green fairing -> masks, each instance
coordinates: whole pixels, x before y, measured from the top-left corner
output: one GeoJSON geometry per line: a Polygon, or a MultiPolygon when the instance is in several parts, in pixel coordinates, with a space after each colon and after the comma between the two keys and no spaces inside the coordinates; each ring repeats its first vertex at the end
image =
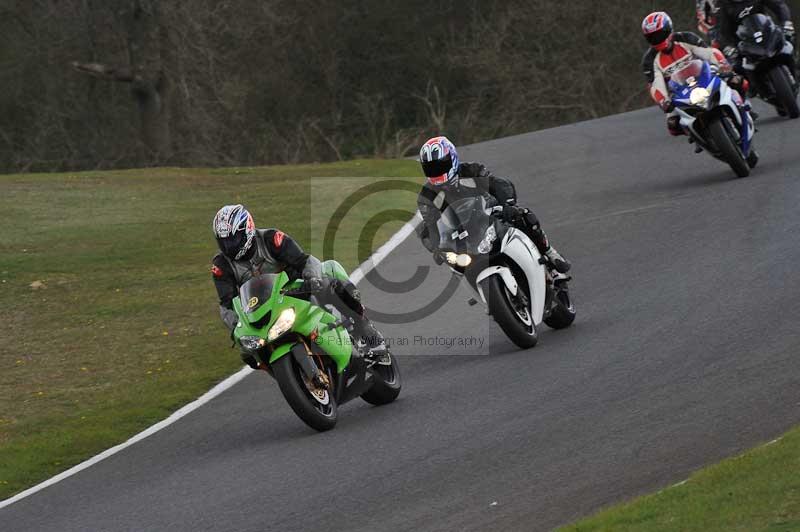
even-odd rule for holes
{"type": "Polygon", "coordinates": [[[346,271],[343,267],[338,261],[334,260],[329,260],[322,263],[322,267],[323,275],[327,277],[334,278],[343,281],[349,281],[349,277],[346,271]]]}
{"type": "MultiPolygon", "coordinates": [[[[268,362],[271,364],[289,352],[295,342],[287,342],[286,334],[293,332],[308,339],[314,330],[318,330],[317,346],[329,355],[336,365],[340,374],[349,364],[352,351],[352,345],[348,332],[341,326],[329,331],[325,325],[335,322],[336,318],[322,308],[304,300],[284,295],[280,292],[302,287],[302,280],[290,281],[286,273],[282,272],[276,277],[269,300],[249,314],[244,311],[240,297],[234,299],[233,304],[239,320],[233,336],[238,343],[243,336],[259,337],[267,341],[269,331],[285,309],[293,308],[296,313],[294,324],[291,329],[276,339],[271,345],[272,349],[268,362]],[[265,317],[270,312],[272,313],[266,325],[258,329],[254,324],[265,317]]],[[[343,267],[337,261],[327,261],[322,264],[324,276],[343,280],[349,280],[343,267]]],[[[267,349],[262,349],[256,355],[262,363],[267,349]]]]}
{"type": "Polygon", "coordinates": [[[277,347],[270,356],[269,363],[272,363],[289,352],[294,344],[290,343],[286,343],[277,347]]]}

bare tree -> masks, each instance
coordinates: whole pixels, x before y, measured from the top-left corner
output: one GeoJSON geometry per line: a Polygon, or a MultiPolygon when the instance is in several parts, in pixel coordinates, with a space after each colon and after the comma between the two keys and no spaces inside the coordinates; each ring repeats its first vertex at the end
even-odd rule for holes
{"type": "MultiPolygon", "coordinates": [[[[119,13],[126,31],[128,62],[122,65],[109,65],[95,62],[91,63],[71,62],[76,71],[104,80],[127,83],[131,85],[131,93],[137,107],[140,122],[141,140],[149,150],[153,163],[168,160],[172,151],[171,146],[168,107],[168,81],[164,67],[163,48],[165,32],[160,20],[158,2],[154,0],[127,0],[121,7],[119,13]]],[[[91,10],[91,3],[87,0],[87,4],[91,10]]]]}
{"type": "MultiPolygon", "coordinates": [[[[165,164],[205,166],[323,161],[362,156],[407,156],[425,136],[443,132],[461,144],[614,113],[650,104],[639,63],[646,44],[639,31],[641,20],[653,7],[653,1],[573,2],[568,5],[550,0],[439,0],[433,17],[425,2],[381,0],[224,0],[6,0],[0,3],[0,132],[0,170],[51,170],[165,164]]],[[[693,28],[693,4],[684,0],[662,0],[657,6],[670,12],[679,29],[693,28]]]]}

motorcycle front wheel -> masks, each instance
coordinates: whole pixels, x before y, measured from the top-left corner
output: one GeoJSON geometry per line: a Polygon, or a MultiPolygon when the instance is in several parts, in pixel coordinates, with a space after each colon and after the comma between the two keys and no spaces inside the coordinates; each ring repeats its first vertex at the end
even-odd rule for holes
{"type": "MultiPolygon", "coordinates": [[[[306,379],[293,357],[289,354],[280,358],[271,365],[274,376],[285,399],[296,415],[310,427],[320,432],[329,430],[335,427],[338,417],[338,408],[335,400],[328,390],[315,389],[306,379]]],[[[323,372],[325,368],[320,368],[323,372]]]]}
{"type": "MultiPolygon", "coordinates": [[[[482,289],[487,301],[490,313],[503,331],[513,343],[524,349],[535,347],[538,340],[537,330],[531,315],[530,303],[523,309],[498,275],[493,275],[482,282],[482,289]]],[[[522,290],[521,285],[518,290],[522,290]]]]}
{"type": "Polygon", "coordinates": [[[728,164],[739,178],[750,176],[750,168],[739,149],[733,142],[724,122],[726,119],[723,117],[716,117],[708,124],[707,129],[709,137],[720,153],[720,157],[728,164]]]}

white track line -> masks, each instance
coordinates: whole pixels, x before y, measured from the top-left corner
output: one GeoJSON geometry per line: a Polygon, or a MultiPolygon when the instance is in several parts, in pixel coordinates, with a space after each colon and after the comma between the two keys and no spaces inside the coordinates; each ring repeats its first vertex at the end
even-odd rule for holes
{"type": "Polygon", "coordinates": [[[43,482],[0,502],[0,508],[5,507],[63,480],[109,457],[167,427],[211,400],[243,379],[254,370],[247,366],[219,383],[196,400],[184,406],[165,419],[137,434],[126,441],[105,451],[43,482]]]}
{"type": "MultiPolygon", "coordinates": [[[[137,434],[123,443],[108,449],[97,455],[45,481],[0,502],[1,509],[59,482],[84,470],[165,428],[207,403],[242,380],[255,370],[245,365],[241,370],[222,381],[196,400],[184,406],[165,419],[137,434]]],[[[387,243],[383,245],[351,274],[351,280],[357,284],[373,269],[381,262],[412,233],[421,220],[417,214],[413,219],[406,223],[387,243]]]]}
{"type": "Polygon", "coordinates": [[[419,214],[416,214],[410,221],[405,223],[401,229],[390,238],[390,240],[376,250],[368,259],[352,272],[350,276],[352,282],[356,284],[360,283],[367,274],[378,265],[396,248],[407,238],[412,234],[421,221],[419,214]]]}

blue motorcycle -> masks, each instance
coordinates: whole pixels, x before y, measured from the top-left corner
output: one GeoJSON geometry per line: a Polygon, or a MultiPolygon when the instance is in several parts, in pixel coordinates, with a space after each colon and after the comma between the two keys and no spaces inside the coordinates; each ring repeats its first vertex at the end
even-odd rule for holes
{"type": "Polygon", "coordinates": [[[738,177],[747,177],[758,162],[758,156],[752,148],[752,141],[755,130],[749,111],[749,106],[707,62],[697,59],[687,62],[670,76],[669,86],[676,112],[680,118],[680,124],[688,136],[690,143],[696,143],[698,152],[704,150],[716,158],[728,164],[738,177]]]}

